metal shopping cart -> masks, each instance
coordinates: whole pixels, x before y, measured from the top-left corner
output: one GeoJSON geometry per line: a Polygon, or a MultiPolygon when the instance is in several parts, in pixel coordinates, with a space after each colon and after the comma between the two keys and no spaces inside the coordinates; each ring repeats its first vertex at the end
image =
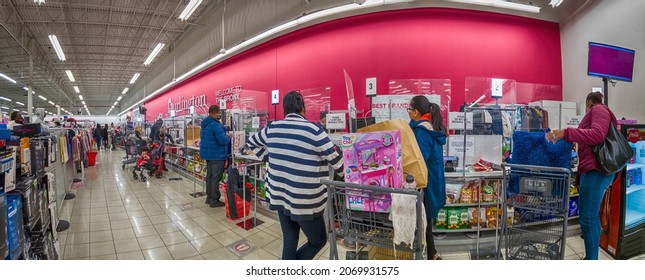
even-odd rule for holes
{"type": "Polygon", "coordinates": [[[531,259],[544,260],[564,259],[565,254],[569,204],[568,200],[570,181],[570,170],[563,168],[523,165],[505,164],[503,185],[507,195],[503,214],[502,223],[504,250],[505,258],[525,260],[531,259]]]}
{"type": "Polygon", "coordinates": [[[357,245],[354,256],[358,258],[379,259],[423,259],[423,240],[425,233],[421,230],[423,223],[422,214],[425,210],[422,203],[423,199],[423,190],[396,189],[361,185],[335,181],[321,180],[327,186],[328,194],[327,211],[330,247],[330,259],[339,259],[336,238],[340,236],[355,241],[357,245]],[[416,229],[414,233],[414,240],[410,246],[402,244],[393,244],[394,229],[388,213],[376,212],[380,209],[387,209],[392,200],[392,195],[410,196],[415,201],[416,213],[416,229]],[[361,204],[361,210],[354,206],[358,200],[361,204]]]}

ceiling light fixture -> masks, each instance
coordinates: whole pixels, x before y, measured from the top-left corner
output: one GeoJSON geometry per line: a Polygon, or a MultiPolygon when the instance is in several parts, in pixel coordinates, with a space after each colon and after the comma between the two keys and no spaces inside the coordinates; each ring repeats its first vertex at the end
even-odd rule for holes
{"type": "Polygon", "coordinates": [[[118,101],[115,101],[113,105],[116,106],[118,103],[118,101]]]}
{"type": "Polygon", "coordinates": [[[44,4],[45,2],[45,0],[34,0],[34,3],[36,3],[40,5],[40,4],[44,4]]]}
{"type": "Polygon", "coordinates": [[[67,70],[65,71],[68,77],[71,82],[75,82],[75,80],[73,75],[71,71],[69,70],[67,70]]]}
{"type": "Polygon", "coordinates": [[[82,101],[83,100],[83,96],[82,95],[78,95],[79,99],[82,101]]]}
{"type": "Polygon", "coordinates": [[[24,103],[18,102],[15,103],[19,105],[21,106],[24,106],[24,103]]]}
{"type": "Polygon", "coordinates": [[[190,0],[190,1],[188,4],[179,16],[178,19],[184,21],[192,15],[192,14],[202,2],[202,0],[190,0]]]}
{"type": "Polygon", "coordinates": [[[74,89],[76,93],[80,93],[80,91],[78,87],[76,86],[74,86],[74,89]]]}
{"type": "Polygon", "coordinates": [[[563,2],[563,0],[551,0],[549,4],[550,5],[554,8],[555,8],[562,4],[563,2]]]}
{"type": "Polygon", "coordinates": [[[0,107],[7,110],[9,110],[9,108],[5,106],[0,107]]]}
{"type": "Polygon", "coordinates": [[[159,43],[153,50],[148,57],[144,62],[144,66],[148,66],[152,61],[159,53],[165,46],[165,44],[163,43],[159,43]]]}
{"type": "Polygon", "coordinates": [[[86,105],[85,101],[82,101],[82,104],[85,105],[86,105]]]}
{"type": "Polygon", "coordinates": [[[2,73],[0,73],[0,77],[1,77],[15,84],[16,83],[18,83],[15,80],[9,77],[2,73]]]}
{"type": "Polygon", "coordinates": [[[12,100],[8,98],[0,96],[0,99],[5,100],[9,102],[13,101],[12,100]]]}
{"type": "Polygon", "coordinates": [[[127,93],[129,89],[130,88],[124,88],[124,89],[121,94],[123,95],[127,93]]]}
{"type": "Polygon", "coordinates": [[[54,105],[55,105],[55,103],[51,101],[48,101],[49,104],[54,105]]]}
{"type": "Polygon", "coordinates": [[[117,99],[117,101],[120,101],[122,98],[122,96],[119,96],[117,99]]]}
{"type": "Polygon", "coordinates": [[[140,77],[140,73],[135,73],[131,80],[130,80],[129,84],[134,84],[139,77],[140,77]]]}
{"type": "Polygon", "coordinates": [[[524,4],[517,3],[501,0],[449,0],[452,2],[457,2],[470,4],[474,4],[486,6],[490,6],[500,8],[510,9],[534,13],[540,13],[540,7],[524,4]]]}
{"type": "Polygon", "coordinates": [[[49,35],[49,38],[51,42],[58,57],[61,61],[65,61],[66,59],[62,49],[56,35],[49,35]]]}
{"type": "Polygon", "coordinates": [[[44,96],[40,95],[38,97],[45,101],[47,100],[44,96]]]}

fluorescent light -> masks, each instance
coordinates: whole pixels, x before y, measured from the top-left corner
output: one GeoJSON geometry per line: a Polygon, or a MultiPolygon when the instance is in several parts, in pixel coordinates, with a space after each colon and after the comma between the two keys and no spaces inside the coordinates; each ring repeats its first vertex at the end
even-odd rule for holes
{"type": "Polygon", "coordinates": [[[71,71],[69,70],[67,70],[65,71],[68,77],[71,82],[75,82],[74,76],[73,76],[71,71]]]}
{"type": "Polygon", "coordinates": [[[18,102],[15,103],[22,106],[24,106],[24,103],[18,102]]]}
{"type": "Polygon", "coordinates": [[[57,108],[61,107],[59,106],[61,105],[56,105],[57,108]]]}
{"type": "Polygon", "coordinates": [[[153,50],[145,61],[143,65],[148,66],[152,61],[158,54],[165,45],[164,43],[159,43],[153,50]]]}
{"type": "Polygon", "coordinates": [[[118,101],[115,101],[113,105],[116,106],[118,103],[118,101]]]}
{"type": "Polygon", "coordinates": [[[83,96],[82,95],[78,95],[79,99],[82,101],[83,100],[83,96]]]}
{"type": "Polygon", "coordinates": [[[9,110],[9,108],[5,106],[0,107],[7,110],[9,110]]]}
{"type": "Polygon", "coordinates": [[[130,80],[129,84],[134,84],[139,77],[140,75],[140,73],[135,73],[131,80],[130,80]]]}
{"type": "Polygon", "coordinates": [[[74,89],[76,93],[80,93],[80,91],[78,87],[76,86],[74,86],[74,89]]]}
{"type": "Polygon", "coordinates": [[[512,2],[497,0],[493,0],[493,5],[494,7],[511,9],[517,10],[534,13],[539,13],[540,11],[540,7],[538,7],[530,5],[522,4],[512,2]]]}
{"type": "Polygon", "coordinates": [[[40,4],[44,4],[45,2],[45,0],[34,0],[34,3],[36,3],[40,5],[40,4]]]}
{"type": "Polygon", "coordinates": [[[0,96],[0,99],[5,100],[11,102],[12,100],[8,98],[0,96]]]}
{"type": "Polygon", "coordinates": [[[27,87],[23,87],[24,90],[28,91],[29,89],[27,87]]]}
{"type": "Polygon", "coordinates": [[[120,101],[122,98],[122,96],[119,96],[117,99],[117,101],[120,101]]]}
{"type": "Polygon", "coordinates": [[[550,5],[554,8],[555,8],[562,4],[563,2],[563,0],[551,0],[549,4],[550,5]]]}
{"type": "Polygon", "coordinates": [[[29,112],[25,111],[22,111],[22,113],[27,114],[29,112]]]}
{"type": "Polygon", "coordinates": [[[85,105],[86,105],[85,101],[82,101],[82,104],[85,105]]]}
{"type": "Polygon", "coordinates": [[[47,100],[44,96],[40,95],[38,97],[45,101],[47,100]]]}
{"type": "Polygon", "coordinates": [[[55,103],[51,101],[48,101],[49,104],[54,105],[55,105],[55,103]]]}
{"type": "Polygon", "coordinates": [[[18,83],[15,80],[9,77],[2,73],[0,73],[0,77],[1,77],[15,84],[16,83],[18,83]]]}
{"type": "Polygon", "coordinates": [[[130,88],[124,88],[124,89],[121,94],[123,95],[127,93],[129,89],[130,88]]]}
{"type": "Polygon", "coordinates": [[[202,2],[202,0],[190,0],[190,1],[178,18],[183,21],[190,17],[192,14],[202,2]]]}
{"type": "Polygon", "coordinates": [[[66,59],[58,40],[56,36],[57,35],[49,35],[49,38],[53,46],[56,53],[57,53],[58,57],[61,61],[65,61],[66,59]]]}

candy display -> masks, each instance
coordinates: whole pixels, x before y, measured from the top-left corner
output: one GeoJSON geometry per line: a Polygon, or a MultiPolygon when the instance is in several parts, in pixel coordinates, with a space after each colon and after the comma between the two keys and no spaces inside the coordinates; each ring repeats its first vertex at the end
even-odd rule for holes
{"type": "Polygon", "coordinates": [[[437,218],[435,220],[435,227],[438,229],[446,229],[448,224],[448,214],[446,209],[444,208],[443,208],[439,210],[437,218]]]}

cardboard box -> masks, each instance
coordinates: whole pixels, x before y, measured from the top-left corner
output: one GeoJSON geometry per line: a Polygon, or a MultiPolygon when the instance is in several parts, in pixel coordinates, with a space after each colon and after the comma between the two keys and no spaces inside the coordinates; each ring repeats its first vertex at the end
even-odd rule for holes
{"type": "Polygon", "coordinates": [[[195,146],[195,141],[199,141],[200,139],[201,128],[199,127],[190,127],[186,128],[186,144],[189,146],[195,146]]]}

